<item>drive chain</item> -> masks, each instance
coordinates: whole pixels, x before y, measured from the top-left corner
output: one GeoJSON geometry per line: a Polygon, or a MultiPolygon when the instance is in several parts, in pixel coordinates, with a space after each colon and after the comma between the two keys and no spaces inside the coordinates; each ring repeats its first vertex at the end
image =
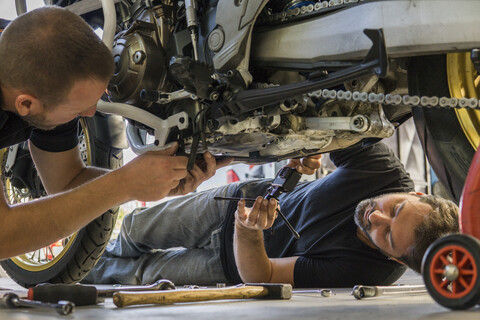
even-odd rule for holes
{"type": "Polygon", "coordinates": [[[324,89],[307,94],[311,97],[343,101],[367,102],[372,103],[379,103],[387,105],[403,105],[415,107],[430,107],[453,108],[457,108],[480,109],[480,101],[476,98],[457,98],[429,96],[420,96],[402,95],[390,94],[349,91],[324,89]]]}
{"type": "MultiPolygon", "coordinates": [[[[415,107],[431,107],[454,108],[459,108],[480,109],[480,101],[476,98],[452,98],[448,97],[397,95],[379,93],[361,92],[354,92],[339,90],[332,90],[324,89],[307,94],[311,97],[336,100],[363,102],[378,103],[389,105],[403,105],[415,107]]],[[[267,14],[259,18],[258,24],[272,24],[289,22],[298,19],[302,19],[310,15],[315,14],[324,13],[330,10],[358,4],[362,2],[367,2],[372,0],[330,0],[328,1],[319,1],[277,13],[267,12],[267,14]]],[[[271,86],[264,84],[264,87],[271,86]]]]}
{"type": "Polygon", "coordinates": [[[331,0],[327,1],[320,1],[306,5],[294,8],[288,9],[285,11],[273,13],[274,12],[267,12],[267,14],[258,18],[257,24],[261,25],[264,24],[272,24],[288,22],[307,17],[313,15],[324,13],[334,9],[339,9],[344,7],[353,5],[357,4],[361,2],[366,2],[371,0],[331,0]]]}

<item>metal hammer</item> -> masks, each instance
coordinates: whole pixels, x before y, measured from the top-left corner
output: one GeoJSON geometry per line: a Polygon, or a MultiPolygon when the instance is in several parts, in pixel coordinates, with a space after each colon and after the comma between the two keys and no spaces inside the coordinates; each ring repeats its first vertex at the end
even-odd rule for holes
{"type": "Polygon", "coordinates": [[[260,283],[258,284],[247,284],[239,286],[220,288],[205,289],[185,290],[161,291],[149,292],[116,292],[113,296],[113,302],[118,307],[122,307],[134,305],[155,304],[164,304],[218,300],[241,299],[290,299],[292,295],[292,286],[289,284],[272,284],[260,283]]]}

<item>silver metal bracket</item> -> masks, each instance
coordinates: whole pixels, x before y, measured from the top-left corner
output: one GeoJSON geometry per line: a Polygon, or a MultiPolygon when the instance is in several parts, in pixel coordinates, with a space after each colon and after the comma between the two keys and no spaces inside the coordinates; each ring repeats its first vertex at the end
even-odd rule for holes
{"type": "Polygon", "coordinates": [[[171,146],[171,143],[167,144],[165,143],[171,128],[177,127],[181,130],[187,128],[189,124],[188,114],[185,112],[176,113],[165,120],[161,119],[149,112],[139,108],[127,104],[119,103],[111,103],[100,100],[97,103],[97,109],[99,112],[111,114],[116,114],[143,124],[154,130],[154,135],[155,141],[151,144],[146,144],[133,130],[132,126],[127,126],[127,138],[132,149],[137,154],[141,154],[150,151],[164,150],[171,146]]]}

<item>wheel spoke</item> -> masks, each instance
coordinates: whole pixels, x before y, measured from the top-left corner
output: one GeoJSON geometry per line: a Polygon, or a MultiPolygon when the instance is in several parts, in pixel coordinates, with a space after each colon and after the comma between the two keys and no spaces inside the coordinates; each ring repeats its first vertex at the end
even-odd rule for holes
{"type": "Polygon", "coordinates": [[[475,274],[474,270],[468,269],[461,269],[460,272],[461,275],[464,276],[473,276],[475,274]]]}
{"type": "Polygon", "coordinates": [[[458,281],[464,289],[466,289],[470,286],[469,285],[465,280],[463,277],[460,277],[457,279],[458,281]]]}
{"type": "Polygon", "coordinates": [[[457,263],[457,267],[460,269],[464,266],[467,261],[469,260],[467,255],[463,255],[463,258],[457,263]]]}
{"type": "Polygon", "coordinates": [[[443,266],[450,264],[450,263],[444,255],[440,255],[440,257],[439,257],[443,264],[443,266]]]}
{"type": "Polygon", "coordinates": [[[435,274],[441,275],[443,276],[445,272],[446,271],[442,268],[438,269],[434,269],[433,272],[435,274]]]}
{"type": "Polygon", "coordinates": [[[445,279],[445,281],[444,279],[440,285],[441,288],[443,288],[447,287],[450,283],[450,281],[449,281],[445,279]]]}
{"type": "Polygon", "coordinates": [[[458,250],[454,249],[453,251],[452,249],[452,264],[457,265],[457,262],[460,254],[458,250]]]}
{"type": "Polygon", "coordinates": [[[452,293],[458,293],[457,289],[458,287],[458,285],[455,281],[451,283],[451,289],[452,293]]]}
{"type": "Polygon", "coordinates": [[[48,250],[52,258],[50,259],[47,254],[46,259],[48,262],[48,260],[52,260],[56,257],[55,256],[54,254],[51,246],[46,247],[49,248],[46,250],[48,250]]]}

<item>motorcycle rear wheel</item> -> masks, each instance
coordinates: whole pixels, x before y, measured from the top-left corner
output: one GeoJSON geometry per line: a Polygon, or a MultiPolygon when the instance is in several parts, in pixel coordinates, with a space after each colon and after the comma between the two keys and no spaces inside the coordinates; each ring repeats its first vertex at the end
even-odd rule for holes
{"type": "MultiPolygon", "coordinates": [[[[102,254],[114,228],[118,211],[118,207],[108,211],[90,223],[86,227],[66,238],[44,248],[8,259],[0,262],[0,264],[9,276],[20,285],[28,288],[40,283],[77,283],[91,270],[102,254]]],[[[96,122],[94,118],[80,119],[79,139],[81,154],[85,164],[105,168],[114,169],[122,166],[122,149],[115,148],[102,142],[96,135],[105,128],[99,128],[95,125],[103,122],[96,122]]],[[[2,181],[7,199],[12,204],[32,200],[31,194],[41,194],[37,191],[33,193],[28,189],[19,190],[13,186],[10,180],[3,174],[5,161],[2,161],[2,181]]],[[[4,149],[0,154],[0,158],[5,158],[8,151],[4,149]]],[[[36,171],[33,169],[34,180],[39,181],[36,171]]]]}
{"type": "MultiPolygon", "coordinates": [[[[439,179],[453,198],[457,203],[460,199],[466,177],[480,138],[480,120],[479,112],[474,110],[459,110],[436,108],[412,108],[413,115],[417,131],[430,164],[439,179]]],[[[409,94],[413,95],[436,96],[442,96],[478,98],[478,74],[470,60],[469,53],[453,53],[445,55],[425,56],[412,58],[409,63],[408,72],[409,94]]]]}

